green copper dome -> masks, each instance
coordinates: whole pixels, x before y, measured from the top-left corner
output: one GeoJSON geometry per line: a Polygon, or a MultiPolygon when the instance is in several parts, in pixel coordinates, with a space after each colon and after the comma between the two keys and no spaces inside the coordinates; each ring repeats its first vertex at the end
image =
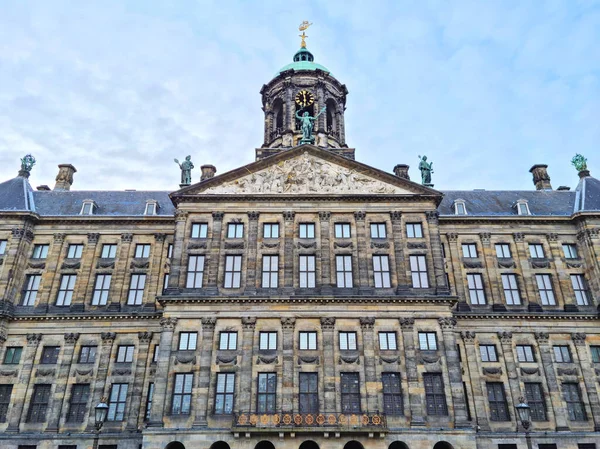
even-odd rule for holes
{"type": "Polygon", "coordinates": [[[314,57],[311,52],[304,47],[303,47],[298,50],[294,56],[294,62],[286,65],[279,70],[278,74],[291,69],[298,70],[311,70],[313,71],[318,69],[328,73],[330,73],[329,69],[319,64],[314,62],[314,57]]]}

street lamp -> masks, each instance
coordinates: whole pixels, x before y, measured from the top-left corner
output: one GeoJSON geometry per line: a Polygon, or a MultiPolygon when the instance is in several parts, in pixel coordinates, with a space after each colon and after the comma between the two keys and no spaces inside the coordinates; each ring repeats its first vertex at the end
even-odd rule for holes
{"type": "Polygon", "coordinates": [[[98,445],[99,435],[107,416],[108,408],[109,408],[106,402],[106,398],[101,398],[100,403],[96,405],[95,410],[95,434],[93,446],[93,449],[97,449],[98,445]]]}
{"type": "Polygon", "coordinates": [[[519,404],[515,406],[517,411],[520,422],[525,431],[525,436],[528,449],[532,449],[530,438],[529,429],[531,425],[531,407],[526,403],[524,398],[520,396],[519,400],[519,404]]]}

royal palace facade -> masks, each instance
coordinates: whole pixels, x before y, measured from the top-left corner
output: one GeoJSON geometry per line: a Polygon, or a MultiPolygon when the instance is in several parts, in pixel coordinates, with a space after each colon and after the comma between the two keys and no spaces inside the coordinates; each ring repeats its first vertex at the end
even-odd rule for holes
{"type": "Polygon", "coordinates": [[[535,188],[527,191],[442,191],[409,180],[408,165],[397,165],[389,173],[357,162],[345,139],[344,113],[347,90],[305,47],[261,91],[265,123],[264,144],[256,150],[256,162],[220,175],[212,165],[202,165],[202,179],[173,191],[80,191],[73,189],[75,166],[60,164],[55,187],[30,187],[30,165],[24,164],[18,175],[0,185],[0,447],[7,449],[343,449],[525,449],[593,449],[600,443],[600,319],[600,183],[583,167],[575,189],[552,188],[545,164],[531,167],[535,188]],[[108,408],[103,426],[96,426],[95,407],[104,402],[108,408]],[[526,403],[531,421],[523,423],[515,406],[526,403]]]}

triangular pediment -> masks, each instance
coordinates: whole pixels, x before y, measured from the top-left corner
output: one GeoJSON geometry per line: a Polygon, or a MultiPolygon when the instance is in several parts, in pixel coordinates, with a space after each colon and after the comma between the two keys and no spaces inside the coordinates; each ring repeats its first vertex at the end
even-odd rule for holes
{"type": "Polygon", "coordinates": [[[172,194],[172,196],[186,195],[301,195],[305,194],[316,195],[341,195],[346,194],[355,195],[359,194],[368,195],[417,195],[442,196],[439,192],[412,182],[335,154],[329,151],[310,145],[303,145],[250,164],[185,188],[172,194]]]}

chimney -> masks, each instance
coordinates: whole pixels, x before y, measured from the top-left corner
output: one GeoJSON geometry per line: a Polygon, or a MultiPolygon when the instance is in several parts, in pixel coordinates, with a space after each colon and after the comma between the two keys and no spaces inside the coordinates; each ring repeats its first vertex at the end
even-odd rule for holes
{"type": "Polygon", "coordinates": [[[206,165],[202,165],[201,168],[201,181],[212,178],[215,174],[217,170],[215,166],[213,165],[208,164],[206,165]]]}
{"type": "Polygon", "coordinates": [[[58,164],[59,172],[56,178],[56,183],[54,189],[56,191],[69,191],[73,182],[73,175],[77,170],[73,165],[69,164],[58,164]]]}
{"type": "Polygon", "coordinates": [[[395,166],[393,170],[396,176],[403,179],[410,180],[410,177],[408,172],[409,168],[409,165],[401,164],[399,164],[395,166]]]}
{"type": "Polygon", "coordinates": [[[547,164],[537,164],[531,167],[530,172],[533,176],[533,182],[537,190],[553,190],[550,182],[550,178],[547,172],[547,164]]]}

